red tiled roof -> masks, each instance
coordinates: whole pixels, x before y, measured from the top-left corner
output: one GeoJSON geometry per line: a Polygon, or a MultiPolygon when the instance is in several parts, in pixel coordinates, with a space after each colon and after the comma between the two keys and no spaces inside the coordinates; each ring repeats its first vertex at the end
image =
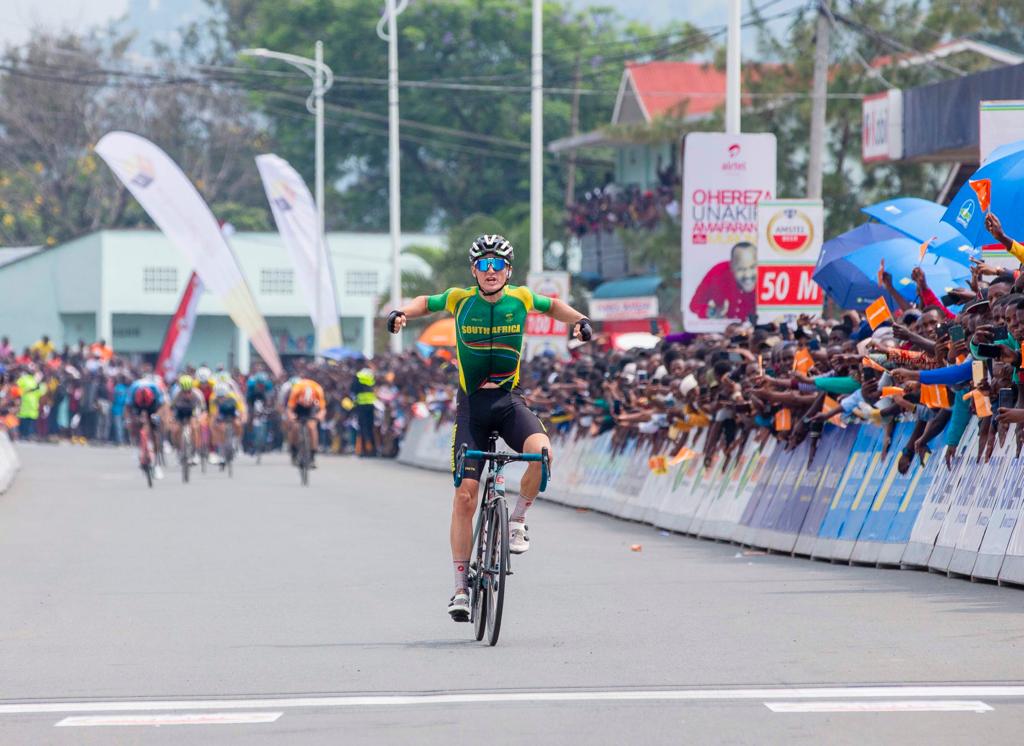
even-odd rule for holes
{"type": "Polygon", "coordinates": [[[631,77],[634,88],[650,119],[685,106],[686,117],[711,113],[725,103],[726,75],[708,63],[669,61],[656,61],[645,63],[626,62],[626,67],[631,77]]]}

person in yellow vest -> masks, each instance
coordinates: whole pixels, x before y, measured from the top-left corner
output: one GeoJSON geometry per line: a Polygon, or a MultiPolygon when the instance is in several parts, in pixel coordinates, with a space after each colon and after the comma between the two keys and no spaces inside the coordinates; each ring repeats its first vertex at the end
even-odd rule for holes
{"type": "Polygon", "coordinates": [[[373,371],[367,366],[358,371],[351,387],[351,395],[355,402],[359,434],[362,445],[360,452],[360,457],[375,457],[378,453],[375,424],[375,406],[377,399],[375,391],[376,380],[373,371]]]}

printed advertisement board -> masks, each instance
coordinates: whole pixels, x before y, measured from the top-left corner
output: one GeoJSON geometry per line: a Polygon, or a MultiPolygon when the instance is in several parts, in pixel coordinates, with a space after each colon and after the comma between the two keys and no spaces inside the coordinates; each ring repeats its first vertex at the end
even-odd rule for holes
{"type": "Polygon", "coordinates": [[[682,248],[682,307],[684,328],[690,332],[721,332],[732,322],[746,319],[756,311],[757,257],[757,205],[763,199],[773,199],[776,189],[776,137],[771,133],[730,135],[723,133],[695,132],[685,136],[683,157],[682,248]]]}
{"type": "MultiPolygon", "coordinates": [[[[549,350],[559,359],[568,359],[568,338],[569,330],[567,324],[557,321],[548,315],[530,312],[526,321],[526,336],[524,344],[527,359],[531,359],[535,356],[549,350]]],[[[569,276],[567,272],[549,271],[547,272],[530,272],[527,278],[527,285],[535,293],[567,301],[569,297],[569,276]]]]}
{"type": "Polygon", "coordinates": [[[821,313],[823,298],[822,290],[812,278],[822,247],[824,227],[822,200],[787,200],[763,200],[758,204],[757,281],[757,310],[759,322],[763,323],[788,315],[821,313]]]}
{"type": "Polygon", "coordinates": [[[640,320],[657,318],[659,313],[658,297],[654,296],[641,296],[637,297],[597,299],[593,298],[589,301],[589,308],[590,318],[594,321],[640,320]]]}
{"type": "Polygon", "coordinates": [[[895,89],[888,91],[864,96],[862,103],[862,162],[867,163],[899,160],[903,155],[903,112],[902,91],[895,89]]]}

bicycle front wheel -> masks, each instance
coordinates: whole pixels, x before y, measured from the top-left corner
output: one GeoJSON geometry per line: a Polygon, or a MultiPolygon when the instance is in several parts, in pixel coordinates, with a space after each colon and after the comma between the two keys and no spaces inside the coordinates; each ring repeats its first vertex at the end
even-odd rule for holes
{"type": "Polygon", "coordinates": [[[491,504],[486,553],[486,576],[489,589],[486,600],[487,606],[486,618],[489,645],[494,646],[498,640],[501,626],[506,577],[509,564],[509,536],[507,508],[504,499],[500,497],[491,504]]]}
{"type": "MultiPolygon", "coordinates": [[[[473,554],[474,559],[473,572],[471,579],[471,602],[475,639],[480,642],[486,633],[487,623],[489,584],[488,577],[485,571],[490,520],[492,513],[485,504],[481,509],[476,536],[476,543],[473,554]]],[[[485,487],[485,494],[489,491],[490,479],[485,487]]]]}

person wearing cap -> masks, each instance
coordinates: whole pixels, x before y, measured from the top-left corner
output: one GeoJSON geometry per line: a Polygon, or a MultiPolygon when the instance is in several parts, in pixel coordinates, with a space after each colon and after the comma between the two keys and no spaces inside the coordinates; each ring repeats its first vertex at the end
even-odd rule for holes
{"type": "Polygon", "coordinates": [[[375,424],[377,396],[375,391],[376,381],[373,370],[369,367],[364,367],[356,373],[350,391],[350,395],[355,404],[356,415],[361,446],[359,451],[360,457],[376,457],[378,453],[378,447],[375,424]]]}

